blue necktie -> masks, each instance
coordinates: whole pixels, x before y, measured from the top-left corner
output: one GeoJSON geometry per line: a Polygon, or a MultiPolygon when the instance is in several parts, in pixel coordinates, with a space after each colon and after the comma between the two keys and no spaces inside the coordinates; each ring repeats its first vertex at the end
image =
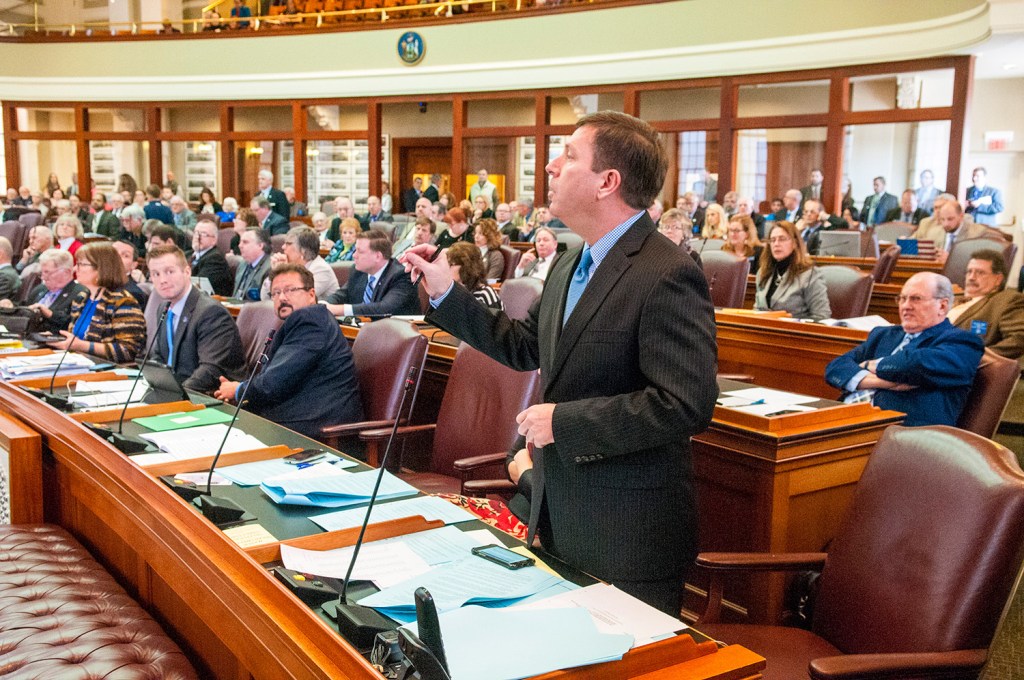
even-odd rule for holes
{"type": "Polygon", "coordinates": [[[173,323],[174,315],[173,311],[168,310],[166,318],[166,334],[168,350],[167,363],[171,367],[173,364],[173,342],[174,328],[173,323]]]}
{"type": "Polygon", "coordinates": [[[593,262],[589,246],[585,246],[583,250],[580,262],[574,274],[569,287],[563,319],[563,325],[566,323],[579,300],[589,281],[590,268],[593,262]]]}
{"type": "Polygon", "coordinates": [[[891,353],[890,356],[894,355],[900,352],[911,342],[913,338],[910,334],[905,334],[904,337],[900,343],[891,353]]]}
{"type": "Polygon", "coordinates": [[[363,299],[363,303],[366,304],[371,302],[373,298],[373,293],[375,280],[375,276],[370,276],[368,279],[367,285],[364,292],[363,299]]]}

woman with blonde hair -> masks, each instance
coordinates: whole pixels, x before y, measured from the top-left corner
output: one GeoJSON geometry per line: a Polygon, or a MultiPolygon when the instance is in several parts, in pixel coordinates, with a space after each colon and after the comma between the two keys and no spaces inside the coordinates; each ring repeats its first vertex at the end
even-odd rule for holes
{"type": "Polygon", "coordinates": [[[764,311],[788,311],[794,318],[825,319],[832,315],[824,281],[814,265],[794,225],[784,220],[775,222],[770,231],[768,247],[762,250],[757,278],[754,309],[764,311]]]}
{"type": "Polygon", "coordinates": [[[763,245],[758,238],[755,223],[748,215],[735,215],[730,218],[726,232],[726,242],[721,249],[725,252],[729,252],[739,256],[751,258],[756,262],[760,257],[763,250],[763,245]]]}
{"type": "Polygon", "coordinates": [[[58,244],[58,248],[69,252],[73,256],[83,244],[84,232],[81,222],[77,217],[71,214],[64,214],[57,218],[53,228],[58,244]]]}
{"type": "Polygon", "coordinates": [[[728,224],[728,218],[723,207],[715,202],[707,206],[705,210],[705,217],[704,226],[701,233],[701,237],[707,239],[724,239],[726,235],[726,231],[728,224]]]}
{"type": "Polygon", "coordinates": [[[329,253],[325,258],[326,263],[331,263],[341,261],[352,261],[353,259],[356,237],[361,230],[360,224],[356,218],[349,217],[342,220],[339,227],[340,237],[338,241],[334,244],[329,253]]]}

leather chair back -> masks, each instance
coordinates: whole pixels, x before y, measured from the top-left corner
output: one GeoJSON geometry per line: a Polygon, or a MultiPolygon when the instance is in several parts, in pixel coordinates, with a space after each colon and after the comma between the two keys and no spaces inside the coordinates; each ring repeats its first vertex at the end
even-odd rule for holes
{"type": "Polygon", "coordinates": [[[43,223],[44,219],[40,212],[29,212],[23,214],[18,217],[18,221],[28,229],[30,229],[38,225],[43,223]]]}
{"type": "Polygon", "coordinates": [[[866,315],[874,282],[871,274],[853,267],[837,265],[818,266],[819,273],[823,276],[826,287],[832,314],[832,318],[841,319],[860,317],[866,315]]]}
{"type": "Polygon", "coordinates": [[[715,251],[721,250],[725,243],[725,239],[705,239],[697,237],[690,239],[689,244],[691,249],[703,257],[703,254],[715,251]]]}
{"type": "Polygon", "coordinates": [[[901,254],[902,248],[898,245],[892,245],[879,255],[871,275],[875,283],[883,284],[889,282],[901,254]]]}
{"type": "Polygon", "coordinates": [[[750,270],[750,262],[748,258],[720,250],[711,250],[701,255],[701,262],[704,274],[707,281],[714,306],[720,308],[743,308],[750,270]]]}
{"type": "Polygon", "coordinates": [[[407,413],[411,415],[428,346],[427,339],[410,323],[394,319],[382,319],[363,326],[352,346],[353,355],[364,413],[364,419],[370,421],[397,419],[405,384],[411,369],[415,369],[415,386],[407,404],[407,413]]]}
{"type": "Polygon", "coordinates": [[[916,225],[899,222],[890,222],[881,224],[875,225],[874,232],[878,240],[894,243],[900,238],[909,238],[917,229],[916,225]]]}
{"type": "Polygon", "coordinates": [[[871,231],[860,231],[861,241],[861,257],[870,258],[875,258],[879,257],[879,246],[877,236],[871,231]]]}
{"type": "Polygon", "coordinates": [[[567,251],[577,247],[582,247],[584,244],[584,239],[577,234],[568,230],[556,230],[556,238],[559,244],[565,244],[567,251]]]}
{"type": "Polygon", "coordinates": [[[232,239],[236,234],[232,228],[222,228],[218,231],[217,238],[217,248],[222,254],[227,255],[231,253],[230,244],[232,239]]]}
{"type": "Polygon", "coordinates": [[[992,438],[1013,393],[1021,372],[1020,366],[1017,360],[1004,357],[987,348],[982,357],[963,411],[957,424],[960,428],[988,438],[992,438]]]}
{"type": "Polygon", "coordinates": [[[1019,569],[1024,545],[1024,476],[1012,451],[980,436],[945,426],[906,428],[894,426],[887,429],[876,446],[856,488],[849,512],[831,545],[821,579],[812,622],[812,630],[846,654],[935,652],[987,648],[1019,569]]]}
{"type": "Polygon", "coordinates": [[[370,228],[384,232],[392,242],[394,242],[395,234],[397,230],[394,222],[390,221],[380,221],[370,224],[370,228]]]}
{"type": "Polygon", "coordinates": [[[239,266],[244,260],[239,256],[229,252],[225,256],[228,266],[232,284],[234,286],[235,277],[239,266]]]}
{"type": "Polygon", "coordinates": [[[280,253],[283,251],[283,247],[286,236],[285,234],[276,234],[271,236],[271,253],[280,253]]]}
{"type": "Polygon", "coordinates": [[[426,315],[430,308],[429,301],[429,294],[424,285],[417,285],[417,293],[420,306],[421,314],[426,315]]]}
{"type": "Polygon", "coordinates": [[[457,477],[452,464],[455,460],[483,454],[506,451],[516,438],[518,426],[515,419],[520,412],[538,400],[540,383],[538,371],[518,372],[495,361],[463,342],[457,351],[439,410],[430,464],[430,472],[457,477]]]}
{"type": "Polygon", "coordinates": [[[25,301],[30,291],[38,285],[41,281],[41,275],[37,268],[33,268],[34,270],[26,276],[23,276],[21,280],[21,286],[15,301],[16,303],[25,301]]]}
{"type": "Polygon", "coordinates": [[[246,358],[246,373],[250,372],[255,364],[265,344],[266,339],[270,331],[278,328],[282,322],[277,316],[272,301],[249,302],[243,305],[237,318],[237,324],[246,358]]]}
{"type": "Polygon", "coordinates": [[[992,250],[1002,253],[1007,264],[1009,270],[1016,252],[1016,245],[1001,239],[982,238],[968,239],[954,244],[949,254],[942,273],[955,285],[964,286],[967,265],[974,253],[983,250],[992,250]]]}
{"type": "Polygon", "coordinates": [[[13,250],[13,256],[12,261],[16,263],[20,259],[23,243],[23,232],[27,229],[17,220],[7,220],[0,224],[0,236],[7,238],[10,242],[13,250]]]}
{"type": "Polygon", "coordinates": [[[507,279],[502,285],[499,296],[505,312],[510,319],[521,320],[526,318],[531,307],[541,296],[544,284],[541,280],[531,277],[507,279]]]}
{"type": "Polygon", "coordinates": [[[344,288],[354,268],[354,262],[350,261],[339,261],[330,264],[340,287],[344,288]]]}
{"type": "Polygon", "coordinates": [[[336,214],[336,204],[334,200],[326,201],[321,203],[320,209],[326,216],[330,217],[336,214]]]}
{"type": "Polygon", "coordinates": [[[515,274],[515,270],[522,256],[522,252],[506,244],[500,246],[500,251],[504,259],[504,266],[501,281],[508,281],[512,280],[515,274]]]}

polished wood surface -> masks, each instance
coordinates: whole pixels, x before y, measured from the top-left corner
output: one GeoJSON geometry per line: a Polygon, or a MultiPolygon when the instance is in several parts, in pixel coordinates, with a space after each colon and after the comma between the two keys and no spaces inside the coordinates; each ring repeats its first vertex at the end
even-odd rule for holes
{"type": "Polygon", "coordinates": [[[28,427],[21,420],[7,413],[0,413],[0,456],[3,460],[0,464],[6,477],[6,489],[0,491],[7,494],[6,503],[10,524],[31,523],[39,523],[43,521],[43,470],[41,440],[39,433],[28,427]]]}

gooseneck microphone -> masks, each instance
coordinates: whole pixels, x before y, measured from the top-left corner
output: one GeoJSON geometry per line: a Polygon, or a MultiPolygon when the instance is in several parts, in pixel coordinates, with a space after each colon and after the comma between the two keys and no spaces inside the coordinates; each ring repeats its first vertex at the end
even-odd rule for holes
{"type": "Polygon", "coordinates": [[[70,351],[70,346],[63,351],[54,371],[50,379],[48,390],[45,391],[33,388],[26,388],[27,391],[52,406],[62,411],[71,411],[73,407],[69,399],[55,394],[54,393],[55,380],[63,363],[70,351]]]}

